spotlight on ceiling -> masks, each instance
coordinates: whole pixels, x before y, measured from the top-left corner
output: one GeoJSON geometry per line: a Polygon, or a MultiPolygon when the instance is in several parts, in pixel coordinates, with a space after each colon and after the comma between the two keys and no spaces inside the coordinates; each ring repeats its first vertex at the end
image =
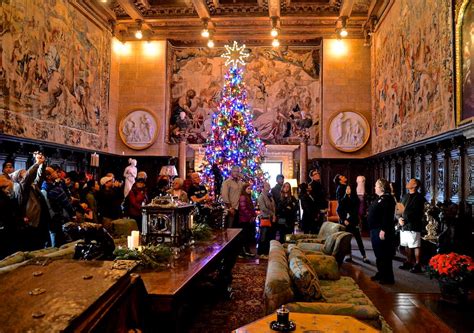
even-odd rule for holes
{"type": "Polygon", "coordinates": [[[203,28],[201,32],[201,36],[205,38],[209,38],[210,34],[208,26],[209,20],[207,19],[203,19],[203,28]]]}
{"type": "Polygon", "coordinates": [[[339,30],[339,35],[344,38],[348,36],[347,25],[347,21],[348,17],[347,16],[343,16],[342,18],[341,16],[341,28],[339,30]]]}
{"type": "Polygon", "coordinates": [[[137,20],[137,29],[135,33],[135,37],[138,39],[142,39],[143,38],[142,27],[142,22],[141,20],[137,20]]]}
{"type": "Polygon", "coordinates": [[[279,17],[271,17],[272,28],[270,34],[273,38],[276,38],[279,34],[279,26],[278,28],[279,17]]]}

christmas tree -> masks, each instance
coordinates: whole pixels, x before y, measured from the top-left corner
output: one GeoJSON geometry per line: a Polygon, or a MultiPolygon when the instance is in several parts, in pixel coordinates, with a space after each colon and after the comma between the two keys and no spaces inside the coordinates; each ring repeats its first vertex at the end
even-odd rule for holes
{"type": "Polygon", "coordinates": [[[235,41],[232,47],[226,46],[227,52],[222,56],[227,58],[226,65],[230,66],[225,76],[225,81],[221,96],[219,111],[212,115],[212,125],[206,148],[203,175],[204,180],[212,192],[219,192],[219,177],[225,179],[229,177],[232,166],[236,165],[241,167],[243,181],[251,183],[255,197],[264,180],[264,176],[261,166],[264,150],[264,146],[253,124],[253,116],[247,102],[247,91],[242,80],[244,60],[249,55],[245,51],[245,45],[239,47],[235,41]],[[215,171],[217,167],[220,171],[220,175],[215,171]]]}

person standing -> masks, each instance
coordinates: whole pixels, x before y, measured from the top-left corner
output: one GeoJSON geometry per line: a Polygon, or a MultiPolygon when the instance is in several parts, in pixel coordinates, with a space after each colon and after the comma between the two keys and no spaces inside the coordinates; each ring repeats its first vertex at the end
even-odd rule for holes
{"type": "Polygon", "coordinates": [[[404,195],[401,201],[404,207],[403,215],[398,220],[399,225],[401,226],[400,237],[400,246],[406,247],[407,260],[398,268],[403,269],[408,269],[413,273],[422,273],[420,262],[421,234],[423,213],[424,209],[425,199],[422,194],[418,192],[421,184],[418,179],[412,178],[406,185],[408,193],[404,195]]]}
{"type": "Polygon", "coordinates": [[[328,206],[328,202],[326,196],[326,191],[325,191],[321,181],[321,175],[319,169],[312,169],[309,174],[312,181],[307,185],[311,186],[312,191],[311,192],[311,196],[313,197],[316,207],[317,216],[316,221],[316,228],[315,233],[318,233],[322,224],[324,221],[328,206]]]}
{"type": "Polygon", "coordinates": [[[348,179],[343,175],[337,174],[334,178],[333,180],[336,186],[337,186],[336,191],[336,199],[338,202],[338,206],[336,210],[337,213],[340,219],[340,222],[342,218],[346,219],[344,215],[346,212],[342,210],[341,203],[343,199],[346,195],[346,191],[348,179]]]}
{"type": "Polygon", "coordinates": [[[295,197],[291,193],[291,184],[287,182],[283,184],[280,196],[280,200],[276,204],[276,209],[277,221],[275,227],[279,234],[280,243],[284,243],[286,240],[286,235],[293,233],[296,220],[297,219],[298,203],[295,197]]]}
{"type": "Polygon", "coordinates": [[[395,284],[392,264],[393,252],[394,229],[393,220],[395,209],[395,201],[390,192],[389,182],[384,179],[377,179],[375,186],[375,192],[378,197],[369,208],[368,215],[368,221],[372,245],[376,259],[377,273],[370,279],[374,281],[379,281],[380,284],[395,284]]]}
{"type": "Polygon", "coordinates": [[[305,183],[301,183],[299,186],[299,198],[302,211],[301,227],[304,234],[309,234],[316,233],[316,221],[317,213],[314,199],[311,194],[311,186],[305,183]]]}
{"type": "Polygon", "coordinates": [[[127,202],[125,214],[136,221],[138,229],[141,233],[142,229],[142,206],[148,202],[147,192],[146,187],[145,180],[141,178],[137,178],[131,189],[128,194],[129,195],[125,198],[125,202],[127,202]]]}
{"type": "Polygon", "coordinates": [[[231,169],[231,173],[230,177],[223,182],[222,187],[221,193],[223,201],[226,206],[228,210],[227,221],[227,227],[231,228],[236,227],[239,220],[238,216],[239,210],[239,201],[242,190],[243,184],[240,178],[240,172],[241,170],[239,166],[233,166],[231,169]]]}
{"type": "Polygon", "coordinates": [[[250,184],[246,183],[242,187],[241,193],[239,201],[239,215],[238,213],[239,221],[239,227],[242,228],[243,236],[243,250],[242,255],[249,257],[253,257],[256,255],[251,252],[250,247],[254,241],[255,227],[255,222],[256,214],[254,205],[252,201],[251,195],[252,191],[250,184]]]}
{"type": "Polygon", "coordinates": [[[280,199],[280,196],[282,188],[284,181],[284,176],[281,174],[280,174],[276,176],[276,180],[277,184],[271,189],[271,193],[275,202],[276,206],[277,205],[280,199]]]}
{"type": "MultiPolygon", "coordinates": [[[[269,220],[273,226],[276,221],[276,211],[275,202],[270,191],[270,185],[268,182],[264,182],[262,190],[258,198],[258,204],[260,212],[260,222],[264,219],[269,220]]],[[[259,236],[258,243],[258,251],[259,257],[263,259],[267,258],[269,250],[270,241],[273,237],[273,233],[272,226],[260,226],[259,236]]]]}
{"type": "MultiPolygon", "coordinates": [[[[359,201],[357,196],[352,193],[350,186],[346,186],[346,190],[344,195],[341,199],[338,208],[338,213],[340,220],[339,219],[340,224],[345,225],[346,231],[352,233],[356,241],[361,254],[363,258],[363,263],[371,263],[366,256],[365,248],[362,240],[359,228],[359,224],[358,211],[359,201]]],[[[346,261],[348,262],[352,262],[352,255],[350,254],[346,261]]]]}

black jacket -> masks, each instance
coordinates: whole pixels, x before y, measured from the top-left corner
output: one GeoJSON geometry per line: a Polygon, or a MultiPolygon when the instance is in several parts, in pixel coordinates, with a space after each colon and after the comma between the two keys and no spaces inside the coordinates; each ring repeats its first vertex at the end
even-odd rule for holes
{"type": "Polygon", "coordinates": [[[377,229],[383,230],[387,235],[394,234],[394,221],[395,205],[396,203],[394,198],[389,194],[384,194],[373,202],[369,208],[368,215],[368,222],[370,230],[377,229]]]}
{"type": "Polygon", "coordinates": [[[410,231],[421,232],[422,228],[422,222],[424,209],[425,199],[422,194],[416,192],[412,194],[407,193],[402,197],[401,203],[406,207],[402,216],[404,219],[405,223],[401,230],[410,231]]]}

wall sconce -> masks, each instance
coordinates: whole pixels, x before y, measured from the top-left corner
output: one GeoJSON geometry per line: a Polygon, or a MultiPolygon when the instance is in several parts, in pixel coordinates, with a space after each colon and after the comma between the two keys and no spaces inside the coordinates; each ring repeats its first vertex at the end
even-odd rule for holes
{"type": "Polygon", "coordinates": [[[271,33],[270,33],[273,38],[276,38],[279,34],[279,29],[278,24],[279,18],[277,17],[271,17],[271,21],[272,25],[271,33]]]}
{"type": "Polygon", "coordinates": [[[140,20],[135,21],[137,22],[137,29],[135,33],[135,37],[138,39],[142,39],[143,38],[142,27],[142,21],[140,20]]]}
{"type": "Polygon", "coordinates": [[[348,36],[348,32],[346,26],[347,28],[347,22],[348,18],[347,16],[343,16],[342,18],[341,16],[341,27],[338,32],[339,35],[344,38],[348,36]]]}
{"type": "Polygon", "coordinates": [[[204,26],[201,32],[201,36],[205,38],[209,38],[210,34],[208,26],[209,20],[207,19],[203,19],[203,26],[204,26]]]}
{"type": "Polygon", "coordinates": [[[279,41],[276,37],[275,39],[273,39],[272,44],[273,48],[274,46],[275,48],[280,46],[280,42],[279,41]]]}

